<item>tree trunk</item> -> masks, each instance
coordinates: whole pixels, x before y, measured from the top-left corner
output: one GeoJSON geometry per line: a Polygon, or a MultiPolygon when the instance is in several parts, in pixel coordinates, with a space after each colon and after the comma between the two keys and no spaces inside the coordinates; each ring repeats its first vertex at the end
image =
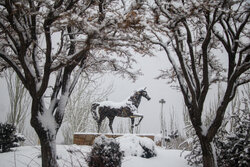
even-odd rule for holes
{"type": "Polygon", "coordinates": [[[58,167],[58,165],[56,159],[56,138],[57,130],[55,129],[53,133],[51,130],[49,130],[44,128],[42,124],[38,118],[38,112],[43,109],[42,108],[40,104],[38,103],[33,99],[32,110],[31,125],[35,130],[39,138],[41,146],[41,155],[42,167],[58,167]]]}
{"type": "Polygon", "coordinates": [[[203,159],[203,167],[217,167],[216,157],[215,156],[217,155],[214,155],[212,145],[212,143],[207,141],[205,137],[201,137],[203,138],[200,138],[200,142],[202,151],[203,159]]]}
{"type": "Polygon", "coordinates": [[[41,140],[41,153],[42,155],[41,154],[42,160],[42,167],[58,167],[58,165],[56,159],[56,142],[55,140],[49,141],[49,140],[45,142],[44,141],[42,142],[41,140]]]}
{"type": "MultiPolygon", "coordinates": [[[[58,167],[57,161],[56,158],[56,135],[50,134],[52,132],[48,131],[45,131],[43,127],[41,126],[37,126],[33,128],[36,130],[36,131],[38,135],[40,141],[41,149],[41,155],[42,167],[58,167]]],[[[38,125],[42,125],[40,124],[35,124],[38,125]]]]}

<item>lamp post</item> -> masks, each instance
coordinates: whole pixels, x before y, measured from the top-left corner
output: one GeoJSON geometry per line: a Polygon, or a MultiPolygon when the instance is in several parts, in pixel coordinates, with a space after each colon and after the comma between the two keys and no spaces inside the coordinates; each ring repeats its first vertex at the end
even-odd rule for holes
{"type": "Polygon", "coordinates": [[[163,99],[162,98],[159,102],[161,105],[161,119],[160,117],[161,121],[161,125],[162,137],[162,146],[166,147],[164,146],[166,146],[165,135],[165,131],[166,131],[165,127],[166,129],[165,124],[165,120],[163,112],[163,105],[167,102],[163,99]]]}

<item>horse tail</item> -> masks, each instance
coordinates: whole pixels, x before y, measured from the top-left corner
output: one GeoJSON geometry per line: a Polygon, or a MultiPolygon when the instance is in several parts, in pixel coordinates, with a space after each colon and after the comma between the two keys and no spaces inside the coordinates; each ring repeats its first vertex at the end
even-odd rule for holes
{"type": "Polygon", "coordinates": [[[91,107],[91,112],[94,119],[94,120],[98,121],[99,120],[98,115],[98,109],[99,107],[97,106],[101,105],[97,103],[93,103],[91,107]]]}

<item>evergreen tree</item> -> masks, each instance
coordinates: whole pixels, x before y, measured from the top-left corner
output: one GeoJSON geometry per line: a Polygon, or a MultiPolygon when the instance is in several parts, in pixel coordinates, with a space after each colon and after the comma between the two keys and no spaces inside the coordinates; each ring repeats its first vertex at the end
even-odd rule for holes
{"type": "Polygon", "coordinates": [[[1,152],[5,152],[10,151],[10,148],[19,146],[19,144],[18,142],[26,140],[21,136],[17,134],[15,134],[16,129],[15,126],[12,125],[7,123],[3,124],[4,123],[0,123],[0,150],[1,152]]]}
{"type": "Polygon", "coordinates": [[[220,138],[217,142],[217,147],[219,152],[218,155],[218,160],[219,166],[229,167],[231,166],[246,167],[250,166],[250,114],[249,109],[245,100],[245,109],[239,111],[239,114],[235,115],[233,115],[234,118],[237,123],[235,127],[235,133],[230,133],[224,138],[220,138]]]}
{"type": "Polygon", "coordinates": [[[95,140],[91,151],[86,159],[87,162],[89,167],[121,167],[122,161],[124,155],[123,151],[120,150],[120,146],[118,142],[117,143],[115,139],[105,137],[104,135],[97,137],[95,140]]]}

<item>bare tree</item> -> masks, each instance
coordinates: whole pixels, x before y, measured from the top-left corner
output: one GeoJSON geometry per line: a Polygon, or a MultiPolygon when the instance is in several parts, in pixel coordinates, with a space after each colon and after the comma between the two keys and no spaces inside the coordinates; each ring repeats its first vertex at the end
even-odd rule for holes
{"type": "Polygon", "coordinates": [[[250,81],[249,69],[250,67],[250,58],[249,51],[250,47],[249,24],[249,2],[242,0],[231,0],[227,1],[215,0],[206,0],[202,1],[198,0],[184,1],[177,0],[171,1],[155,0],[149,7],[151,13],[147,22],[151,26],[144,37],[153,44],[160,46],[163,50],[171,63],[172,69],[163,71],[161,78],[169,78],[172,82],[177,81],[185,103],[188,109],[189,115],[193,126],[201,144],[203,156],[203,163],[204,167],[211,167],[216,166],[215,156],[213,153],[213,148],[212,141],[222,123],[226,109],[230,101],[234,98],[237,87],[250,81]],[[204,106],[206,102],[208,93],[211,89],[213,84],[224,80],[226,88],[220,103],[215,110],[215,114],[210,125],[205,126],[202,119],[204,112],[204,106]],[[222,61],[227,59],[227,64],[222,61]]]}
{"type": "MultiPolygon", "coordinates": [[[[86,131],[90,132],[97,131],[97,126],[96,122],[93,118],[91,112],[91,107],[92,103],[101,101],[105,100],[112,90],[112,85],[111,85],[106,88],[99,88],[101,87],[101,83],[103,80],[99,77],[92,77],[87,79],[83,76],[82,76],[78,83],[69,100],[66,109],[64,121],[65,126],[64,126],[63,130],[62,128],[64,139],[67,144],[72,144],[73,142],[73,136],[74,132],[86,132],[86,131]]],[[[101,132],[105,131],[105,127],[107,127],[107,123],[101,127],[101,132]]]]}
{"type": "Polygon", "coordinates": [[[101,1],[93,0],[25,0],[19,1],[5,0],[0,2],[0,58],[1,70],[11,67],[16,73],[29,93],[32,99],[31,106],[31,125],[35,130],[40,140],[41,145],[42,165],[44,167],[58,166],[56,159],[56,147],[55,143],[58,130],[61,126],[64,115],[67,102],[82,72],[93,72],[114,71],[119,74],[128,76],[135,80],[136,72],[132,70],[131,64],[135,61],[127,47],[132,47],[138,50],[138,42],[129,40],[130,36],[136,36],[130,29],[135,29],[137,24],[136,15],[132,15],[131,11],[132,9],[131,4],[127,4],[125,11],[121,2],[117,0],[110,1],[106,0],[101,1]]]}
{"type": "Polygon", "coordinates": [[[128,127],[131,127],[131,121],[127,119],[123,119],[119,120],[119,121],[116,126],[116,131],[115,129],[116,133],[126,133],[131,132],[129,130],[131,129],[128,127]]]}
{"type": "MultiPolygon", "coordinates": [[[[36,132],[33,127],[27,125],[27,126],[25,128],[23,134],[25,138],[25,140],[23,144],[23,145],[32,146],[36,146],[40,144],[40,141],[38,136],[36,132]]],[[[26,122],[26,124],[27,124],[30,122],[26,122]]],[[[31,118],[29,117],[26,120],[31,118]]]]}
{"type": "Polygon", "coordinates": [[[14,70],[7,70],[4,74],[8,89],[9,98],[10,104],[10,110],[7,115],[7,122],[10,123],[16,127],[17,131],[17,133],[22,133],[22,135],[24,131],[25,121],[28,115],[28,112],[27,112],[30,106],[29,104],[30,102],[30,98],[26,89],[23,85],[20,80],[13,71],[14,70]]]}

